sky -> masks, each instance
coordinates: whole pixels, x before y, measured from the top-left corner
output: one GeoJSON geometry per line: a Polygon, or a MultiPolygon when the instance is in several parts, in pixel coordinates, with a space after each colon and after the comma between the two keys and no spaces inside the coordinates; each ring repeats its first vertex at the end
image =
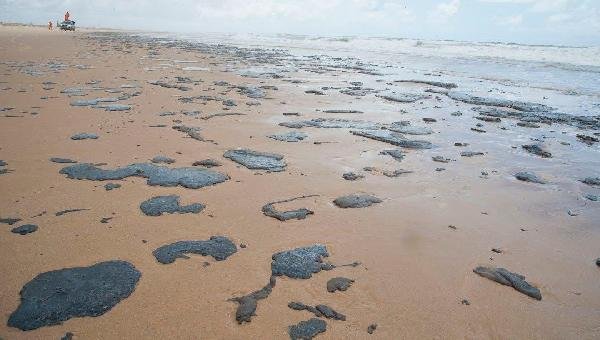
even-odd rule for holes
{"type": "Polygon", "coordinates": [[[179,32],[281,33],[326,36],[379,36],[424,39],[440,39],[474,41],[495,41],[531,44],[547,44],[577,46],[600,46],[600,0],[171,0],[167,1],[151,0],[0,0],[0,21],[42,24],[62,18],[64,11],[69,10],[77,25],[87,27],[104,27],[179,32]]]}

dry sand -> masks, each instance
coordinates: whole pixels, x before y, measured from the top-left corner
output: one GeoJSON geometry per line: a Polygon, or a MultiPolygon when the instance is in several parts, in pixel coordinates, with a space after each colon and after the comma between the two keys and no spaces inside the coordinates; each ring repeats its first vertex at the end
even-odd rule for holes
{"type": "Polygon", "coordinates": [[[513,128],[508,132],[489,127],[487,135],[468,131],[473,124],[469,107],[444,97],[414,104],[387,103],[373,96],[362,100],[336,93],[316,97],[303,91],[325,85],[342,86],[343,79],[299,72],[289,76],[309,83],[295,84],[276,79],[247,79],[225,70],[231,59],[172,48],[152,47],[158,54],[148,58],[148,46],[88,39],[85,31],[67,33],[27,27],[0,27],[0,107],[14,107],[0,115],[0,157],[12,172],[0,175],[0,217],[21,217],[18,225],[1,224],[0,255],[0,337],[4,339],[56,339],[71,331],[77,339],[171,338],[190,339],[288,339],[287,327],[313,315],[287,308],[289,301],[328,305],[348,316],[346,321],[327,320],[327,330],[318,339],[481,338],[600,338],[600,270],[593,261],[600,256],[600,203],[585,200],[581,195],[594,190],[576,179],[600,174],[588,155],[597,155],[597,147],[580,146],[571,127],[553,126],[571,147],[552,142],[554,157],[548,161],[523,152],[519,146],[529,140],[528,129],[513,128]],[[19,306],[19,289],[39,273],[115,259],[131,262],[143,274],[133,294],[99,317],[72,318],[62,324],[25,332],[5,325],[10,314],[19,306]],[[68,179],[58,171],[66,165],[49,162],[50,157],[63,157],[90,163],[108,163],[103,169],[147,161],[157,155],[166,155],[177,160],[171,167],[191,166],[194,161],[211,158],[224,164],[214,169],[232,177],[225,183],[199,189],[149,186],[144,178],[131,177],[117,182],[123,187],[107,192],[103,182],[68,179]],[[325,116],[386,122],[409,119],[420,125],[423,114],[411,112],[425,109],[439,122],[428,125],[437,133],[422,137],[438,146],[431,150],[409,150],[401,163],[378,153],[394,146],[350,134],[347,129],[301,129],[310,136],[299,143],[279,142],[265,136],[290,130],[277,123],[325,116]],[[332,264],[358,262],[362,265],[320,272],[308,280],[280,278],[270,297],[260,301],[253,322],[240,325],[235,320],[236,303],[226,300],[258,290],[268,282],[272,253],[317,243],[326,244],[332,264]],[[248,245],[223,262],[195,255],[168,265],[159,264],[151,254],[157,247],[180,240],[205,240],[215,234],[248,245]],[[59,92],[64,88],[83,86],[94,79],[102,88],[118,88],[124,84],[139,84],[139,88],[122,90],[142,93],[120,102],[132,105],[130,111],[114,112],[68,105],[75,99],[118,96],[101,90],[88,92],[87,97],[70,97],[59,92]],[[222,157],[225,151],[240,147],[285,155],[287,169],[278,173],[250,170],[222,157]],[[544,299],[538,301],[472,273],[477,265],[499,266],[527,276],[527,281],[540,289],[544,299]],[[152,196],[178,194],[184,204],[200,202],[207,206],[202,213],[144,216],[138,205],[152,196]],[[181,103],[177,97],[215,94],[239,103],[229,111],[246,115],[217,117],[205,120],[183,115],[159,116],[162,111],[200,110],[203,115],[225,111],[220,101],[209,101],[207,105],[181,103]],[[303,220],[279,221],[261,214],[263,204],[303,195],[320,195],[277,206],[282,209],[306,207],[316,213],[303,220]],[[258,107],[243,104],[251,99],[212,82],[223,80],[231,84],[276,85],[258,107]],[[383,199],[383,203],[361,209],[339,209],[332,202],[336,197],[357,192],[371,193],[383,199]],[[203,80],[187,92],[151,85],[147,82],[177,75],[203,80]],[[327,293],[326,281],[339,275],[356,280],[346,292],[327,293]],[[540,185],[516,181],[512,173],[532,169],[546,178],[550,184],[540,185]],[[171,129],[174,120],[201,128],[204,143],[171,129]],[[367,165],[387,170],[406,169],[414,172],[393,178],[361,170],[367,165]],[[23,223],[38,224],[39,231],[25,236],[10,233],[10,229],[23,223]],[[315,109],[348,108],[363,110],[365,114],[323,114],[315,109]],[[100,139],[75,141],[69,137],[80,132],[96,133],[100,139]],[[346,181],[340,176],[348,170],[366,174],[363,180],[346,181]],[[464,158],[458,154],[466,150],[487,152],[483,157],[464,158]],[[432,162],[431,157],[439,154],[455,160],[447,164],[432,162]],[[56,211],[83,207],[90,210],[55,216],[56,211]],[[190,64],[211,71],[183,71],[190,64]],[[54,73],[47,62],[65,63],[54,73]],[[283,117],[282,112],[300,112],[302,117],[283,117]],[[367,334],[368,325],[378,323],[375,334],[367,334]],[[453,147],[458,141],[471,143],[468,148],[453,147]],[[456,109],[467,113],[461,117],[449,116],[456,109]],[[182,64],[173,60],[194,60],[198,63],[182,64]],[[56,82],[44,91],[43,81],[56,82]],[[114,217],[107,224],[99,223],[103,217],[114,217]],[[501,255],[491,251],[492,247],[504,250],[501,255]],[[580,214],[569,217],[569,208],[580,214]]]}

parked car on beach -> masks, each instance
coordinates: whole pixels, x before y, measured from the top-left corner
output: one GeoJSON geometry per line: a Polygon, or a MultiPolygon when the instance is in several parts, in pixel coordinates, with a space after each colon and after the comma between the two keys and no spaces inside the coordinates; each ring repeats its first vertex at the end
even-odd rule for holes
{"type": "Polygon", "coordinates": [[[67,20],[62,22],[57,26],[62,30],[66,30],[75,31],[75,21],[70,20],[67,20]]]}

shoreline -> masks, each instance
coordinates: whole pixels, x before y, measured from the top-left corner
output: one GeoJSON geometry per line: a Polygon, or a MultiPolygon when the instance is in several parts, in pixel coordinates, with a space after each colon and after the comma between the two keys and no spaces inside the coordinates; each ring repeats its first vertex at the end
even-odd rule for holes
{"type": "Polygon", "coordinates": [[[13,107],[0,114],[1,157],[10,171],[0,175],[0,218],[17,217],[23,220],[12,226],[5,225],[0,244],[5,281],[0,290],[0,305],[6,318],[17,309],[21,287],[40,273],[119,259],[132,263],[142,275],[132,294],[99,317],[73,317],[62,324],[24,332],[1,323],[0,338],[59,338],[69,331],[82,338],[194,338],[288,338],[288,327],[313,317],[310,313],[287,308],[291,300],[313,305],[326,304],[346,316],[346,321],[324,319],[328,328],[319,338],[366,338],[369,325],[378,324],[372,337],[381,339],[438,337],[459,338],[595,338],[600,308],[597,280],[599,204],[583,197],[599,190],[579,180],[598,175],[598,143],[583,144],[577,134],[595,136],[591,130],[555,122],[529,122],[540,127],[518,126],[531,116],[513,118],[520,111],[500,106],[487,106],[512,113],[497,121],[476,119],[489,116],[471,109],[477,106],[452,99],[435,86],[418,83],[386,84],[367,67],[349,59],[324,65],[315,59],[298,59],[295,69],[281,68],[287,57],[228,46],[142,40],[119,34],[44,34],[24,27],[0,29],[1,108],[13,107]],[[50,162],[51,157],[67,158],[106,170],[148,163],[159,154],[176,160],[157,167],[205,169],[191,164],[209,158],[222,165],[206,169],[228,175],[227,181],[199,188],[148,185],[148,178],[134,175],[109,181],[122,186],[107,192],[104,181],[68,179],[60,170],[73,165],[50,162]],[[227,300],[247,295],[268,285],[274,253],[316,244],[325,244],[329,256],[322,259],[339,267],[312,274],[310,280],[280,276],[268,297],[260,300],[251,323],[236,323],[237,303],[227,300]],[[209,240],[211,236],[226,236],[237,246],[237,252],[221,261],[198,254],[163,265],[153,255],[154,250],[177,241],[209,240]],[[483,266],[503,267],[526,276],[528,282],[541,290],[541,302],[473,273],[474,267],[483,266]],[[284,171],[251,170],[223,155],[238,148],[283,156],[284,171]],[[205,206],[199,213],[145,215],[139,206],[154,196],[179,195],[181,205],[199,203],[205,206]],[[350,131],[391,131],[398,128],[407,140],[431,142],[432,149],[410,149],[356,135],[350,131]],[[267,204],[310,194],[317,196],[275,204],[278,211],[306,208],[315,213],[302,218],[283,221],[263,214],[262,207],[267,204]],[[366,208],[341,209],[332,201],[355,192],[376,196],[382,201],[366,208]],[[327,280],[343,276],[355,281],[345,292],[328,293],[327,280]],[[525,183],[513,177],[519,171],[534,172],[548,183],[525,183]],[[423,95],[410,103],[385,100],[390,88],[398,94],[423,95]],[[521,145],[537,143],[553,155],[543,159],[524,150],[521,145]],[[38,231],[27,235],[12,234],[10,228],[27,223],[39,225],[38,231]],[[305,139],[287,143],[267,136],[304,132],[305,139]],[[78,106],[74,102],[109,97],[118,101],[78,106]],[[125,111],[106,111],[102,105],[128,105],[125,111]],[[72,140],[77,133],[96,134],[98,139],[72,140]],[[364,176],[354,182],[341,178],[348,171],[364,176]],[[404,155],[400,161],[381,151],[397,149],[404,155]],[[91,209],[59,215],[55,213],[70,209],[91,209]],[[470,157],[460,156],[467,151],[484,153],[470,157]],[[338,265],[360,262],[356,267],[338,265]]]}
{"type": "MultiPolygon", "coordinates": [[[[511,46],[544,47],[569,48],[581,48],[600,47],[600,45],[567,45],[545,44],[531,44],[506,41],[488,41],[462,40],[440,39],[430,39],[414,37],[385,36],[383,35],[340,35],[324,36],[313,34],[277,33],[267,33],[249,32],[249,34],[258,35],[290,36],[301,37],[326,38],[370,38],[386,40],[411,40],[420,41],[443,42],[478,44],[494,44],[511,46]]],[[[82,27],[82,29],[98,31],[131,32],[179,34],[191,34],[198,35],[207,33],[230,34],[239,34],[240,32],[216,32],[170,31],[152,31],[141,29],[132,29],[103,27],[82,27]]],[[[40,24],[13,22],[0,22],[0,26],[14,26],[35,27],[46,28],[46,25],[40,24]]]]}

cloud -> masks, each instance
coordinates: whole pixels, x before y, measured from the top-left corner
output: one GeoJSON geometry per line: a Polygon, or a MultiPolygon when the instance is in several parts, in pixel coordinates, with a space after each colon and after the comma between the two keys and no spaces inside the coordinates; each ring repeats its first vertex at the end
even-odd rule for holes
{"type": "Polygon", "coordinates": [[[523,16],[522,14],[518,14],[516,15],[515,15],[500,17],[496,20],[497,24],[501,25],[502,26],[506,26],[513,27],[521,25],[523,21],[523,16]]]}
{"type": "Polygon", "coordinates": [[[448,20],[459,12],[460,6],[461,5],[460,0],[449,0],[451,1],[439,3],[435,8],[431,16],[432,19],[439,21],[444,22],[448,20]]]}
{"type": "Polygon", "coordinates": [[[528,9],[534,12],[551,12],[568,10],[581,3],[589,2],[586,0],[478,0],[481,2],[486,3],[505,4],[528,5],[528,9]]]}
{"type": "Polygon", "coordinates": [[[537,22],[535,29],[543,32],[549,36],[555,36],[560,35],[566,37],[594,36],[597,38],[592,38],[596,44],[600,44],[600,9],[600,0],[478,0],[482,3],[494,4],[500,6],[520,7],[521,16],[520,20],[517,15],[507,16],[498,21],[498,24],[513,26],[519,25],[523,26],[525,21],[537,22]]]}
{"type": "Polygon", "coordinates": [[[224,17],[230,19],[238,19],[261,18],[277,16],[287,18],[302,19],[318,17],[322,15],[330,14],[334,9],[340,5],[340,0],[327,1],[311,0],[297,1],[283,0],[279,1],[267,0],[251,0],[247,1],[231,0],[204,0],[196,3],[194,7],[197,15],[204,17],[224,17]]]}

